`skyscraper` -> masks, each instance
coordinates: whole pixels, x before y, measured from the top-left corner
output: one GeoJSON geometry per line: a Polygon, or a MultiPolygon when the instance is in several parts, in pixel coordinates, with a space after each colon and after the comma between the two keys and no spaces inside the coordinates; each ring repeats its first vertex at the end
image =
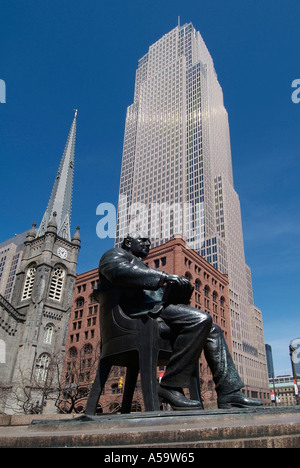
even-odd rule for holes
{"type": "Polygon", "coordinates": [[[265,345],[267,362],[268,370],[268,375],[269,379],[274,378],[275,378],[274,368],[272,352],[272,347],[268,344],[265,345]]]}
{"type": "Polygon", "coordinates": [[[250,270],[245,261],[240,205],[233,180],[228,117],[223,101],[223,95],[214,67],[213,61],[199,32],[189,23],[175,28],[158,40],[138,62],[133,103],[127,109],[120,184],[116,240],[116,246],[130,230],[141,229],[149,233],[154,246],[160,245],[179,233],[191,248],[195,250],[217,269],[229,277],[232,342],[234,360],[250,394],[268,388],[267,371],[261,312],[254,306],[250,270]]]}

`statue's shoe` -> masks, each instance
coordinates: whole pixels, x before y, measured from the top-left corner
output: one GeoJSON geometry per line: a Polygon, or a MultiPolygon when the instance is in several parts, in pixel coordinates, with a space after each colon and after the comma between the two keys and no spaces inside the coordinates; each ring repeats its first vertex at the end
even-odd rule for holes
{"type": "Polygon", "coordinates": [[[245,408],[249,408],[254,407],[263,406],[263,402],[259,400],[257,400],[251,399],[245,396],[243,392],[239,391],[225,395],[221,395],[223,394],[218,395],[218,408],[221,409],[229,409],[233,407],[245,408]]]}
{"type": "Polygon", "coordinates": [[[160,402],[169,403],[174,410],[184,410],[203,409],[202,403],[197,400],[191,400],[185,397],[183,390],[180,388],[174,387],[176,388],[170,387],[164,387],[160,385],[158,389],[158,394],[160,402]]]}

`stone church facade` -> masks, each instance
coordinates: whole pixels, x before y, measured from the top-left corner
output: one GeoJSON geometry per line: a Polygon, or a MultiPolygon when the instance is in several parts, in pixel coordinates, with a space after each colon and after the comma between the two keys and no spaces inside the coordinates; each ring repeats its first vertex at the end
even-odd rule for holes
{"type": "Polygon", "coordinates": [[[26,237],[22,257],[16,278],[12,298],[10,302],[0,295],[0,412],[10,414],[19,412],[56,413],[54,394],[58,387],[64,358],[65,343],[76,278],[76,268],[80,244],[79,226],[71,239],[70,232],[71,198],[72,192],[77,111],[75,114],[48,205],[38,230],[34,222],[26,237]]]}

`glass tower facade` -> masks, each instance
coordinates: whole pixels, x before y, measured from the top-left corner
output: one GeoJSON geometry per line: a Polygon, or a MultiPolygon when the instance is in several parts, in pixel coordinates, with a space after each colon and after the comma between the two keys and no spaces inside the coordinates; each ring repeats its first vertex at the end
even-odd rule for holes
{"type": "Polygon", "coordinates": [[[130,231],[142,230],[149,234],[154,246],[160,245],[176,235],[181,235],[190,247],[194,249],[217,269],[229,276],[231,321],[233,356],[239,371],[250,393],[268,388],[267,369],[261,313],[253,304],[251,273],[245,262],[242,226],[239,198],[234,188],[232,169],[228,116],[223,101],[223,95],[214,67],[213,61],[199,32],[190,23],[175,28],[149,47],[147,54],[139,60],[136,75],[134,100],[127,110],[120,184],[116,239],[117,246],[130,231]]]}

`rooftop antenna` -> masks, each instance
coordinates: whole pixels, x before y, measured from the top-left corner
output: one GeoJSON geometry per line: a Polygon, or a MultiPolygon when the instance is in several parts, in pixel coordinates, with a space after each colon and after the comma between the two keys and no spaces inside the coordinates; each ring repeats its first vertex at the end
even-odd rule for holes
{"type": "Polygon", "coordinates": [[[180,28],[180,16],[178,16],[178,28],[180,28]]]}

